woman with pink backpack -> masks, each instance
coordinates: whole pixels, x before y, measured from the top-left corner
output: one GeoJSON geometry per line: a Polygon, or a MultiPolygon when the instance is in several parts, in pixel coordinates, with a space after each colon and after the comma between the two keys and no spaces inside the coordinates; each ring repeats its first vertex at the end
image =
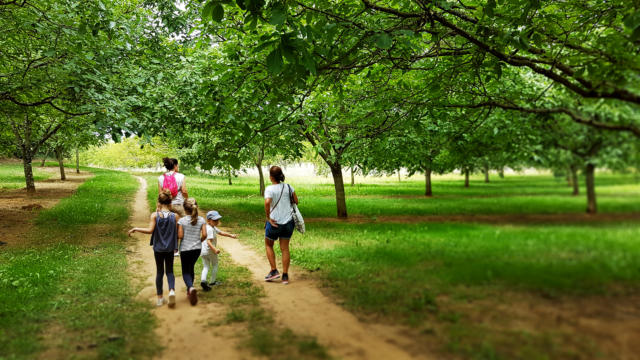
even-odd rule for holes
{"type": "Polygon", "coordinates": [[[167,189],[171,192],[172,198],[171,207],[171,211],[177,214],[179,218],[184,217],[186,214],[184,208],[184,201],[188,196],[185,179],[185,176],[179,172],[178,159],[163,158],[163,163],[167,170],[167,172],[159,176],[158,181],[158,192],[161,193],[163,189],[167,189]]]}

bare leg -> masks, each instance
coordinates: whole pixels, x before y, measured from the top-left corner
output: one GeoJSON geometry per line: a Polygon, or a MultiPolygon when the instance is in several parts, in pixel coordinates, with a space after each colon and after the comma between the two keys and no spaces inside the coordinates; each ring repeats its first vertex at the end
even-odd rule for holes
{"type": "Polygon", "coordinates": [[[274,248],[273,250],[274,241],[266,238],[265,239],[266,254],[271,267],[271,271],[277,269],[274,248]]]}
{"type": "Polygon", "coordinates": [[[282,239],[281,237],[280,242],[280,247],[282,255],[283,271],[283,273],[288,273],[288,271],[290,263],[290,256],[289,245],[290,239],[282,239]]]}

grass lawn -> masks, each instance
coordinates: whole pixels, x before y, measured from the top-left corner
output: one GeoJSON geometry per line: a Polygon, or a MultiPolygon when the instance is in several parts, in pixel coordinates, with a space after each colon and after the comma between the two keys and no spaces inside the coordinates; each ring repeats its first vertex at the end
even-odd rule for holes
{"type": "MultiPolygon", "coordinates": [[[[637,292],[640,287],[640,225],[630,222],[575,224],[499,224],[414,222],[409,219],[402,223],[309,221],[306,235],[295,234],[292,244],[292,263],[313,271],[347,307],[359,313],[410,325],[429,335],[434,322],[443,324],[444,333],[437,335],[446,349],[466,357],[499,358],[514,356],[529,358],[568,357],[554,341],[547,341],[548,333],[496,335],[493,341],[478,338],[473,322],[465,322],[465,315],[451,310],[452,304],[487,298],[506,291],[548,298],[600,296],[604,294],[637,292]],[[526,345],[528,355],[511,351],[521,343],[526,345]]],[[[434,198],[422,197],[424,182],[415,180],[398,182],[383,179],[346,188],[349,216],[369,218],[398,215],[539,214],[583,213],[586,205],[583,187],[581,196],[574,197],[565,182],[548,176],[509,176],[504,179],[494,179],[488,184],[474,178],[469,189],[462,188],[462,180],[434,180],[434,198]]],[[[263,247],[263,200],[257,193],[256,178],[238,177],[230,187],[223,178],[202,175],[187,177],[189,194],[197,199],[201,208],[219,210],[224,217],[225,226],[235,227],[242,240],[261,252],[263,247]]],[[[599,210],[604,213],[640,212],[640,185],[632,175],[598,174],[596,178],[599,210]]],[[[289,179],[299,195],[301,211],[307,220],[336,216],[332,184],[289,179]]],[[[155,202],[155,191],[150,190],[150,202],[155,202]]],[[[155,177],[148,176],[149,184],[155,184],[155,177]]]]}
{"type": "Polygon", "coordinates": [[[104,358],[142,358],[151,356],[156,348],[152,330],[154,321],[149,311],[149,305],[135,300],[136,289],[131,288],[128,278],[126,255],[126,223],[129,213],[130,201],[138,183],[126,173],[94,169],[82,169],[93,172],[95,176],[80,186],[74,195],[59,202],[56,207],[41,212],[35,222],[35,228],[22,248],[6,248],[0,251],[0,352],[0,358],[14,359],[33,358],[41,351],[54,351],[55,357],[104,358]]]}
{"type": "MultiPolygon", "coordinates": [[[[25,182],[24,170],[22,164],[14,163],[8,164],[4,163],[0,165],[0,189],[17,189],[26,187],[25,182]]],[[[33,166],[34,181],[41,181],[50,178],[52,175],[43,171],[36,166],[33,166]]]]}

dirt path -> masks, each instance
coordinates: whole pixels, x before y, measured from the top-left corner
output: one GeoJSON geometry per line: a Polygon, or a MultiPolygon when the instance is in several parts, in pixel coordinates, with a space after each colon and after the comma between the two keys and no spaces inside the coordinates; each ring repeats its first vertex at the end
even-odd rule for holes
{"type": "Polygon", "coordinates": [[[347,359],[427,359],[426,354],[409,353],[413,340],[403,332],[403,328],[384,325],[363,323],[323,294],[312,280],[295,278],[295,270],[292,274],[291,284],[285,286],[278,282],[264,283],[264,274],[269,271],[266,256],[260,256],[237,240],[228,237],[219,243],[223,250],[228,252],[236,263],[246,267],[251,271],[254,280],[263,285],[266,295],[262,306],[272,311],[276,320],[295,331],[315,336],[320,344],[324,345],[332,356],[347,359]]]}
{"type": "MultiPolygon", "coordinates": [[[[165,305],[161,307],[155,307],[156,300],[155,277],[156,269],[152,249],[149,245],[149,235],[137,233],[132,236],[135,238],[128,250],[130,267],[134,277],[144,285],[138,296],[154,306],[153,313],[158,319],[156,334],[161,339],[159,343],[165,347],[161,354],[156,358],[163,359],[192,359],[197,360],[208,359],[214,356],[220,359],[244,359],[251,358],[250,354],[238,350],[233,334],[222,326],[214,329],[207,326],[208,320],[226,313],[226,309],[216,304],[199,302],[196,306],[191,306],[186,296],[186,289],[181,276],[176,276],[176,306],[172,309],[165,305]]],[[[150,210],[147,204],[147,184],[143,178],[137,177],[140,187],[136,195],[130,223],[136,227],[147,227],[149,219],[150,210]]],[[[179,257],[175,257],[174,269],[180,269],[179,257]]],[[[168,295],[168,289],[164,289],[165,299],[168,295]]],[[[167,285],[165,277],[163,286],[167,285]]]]}
{"type": "Polygon", "coordinates": [[[8,246],[18,246],[26,244],[25,234],[28,234],[32,226],[32,220],[38,215],[38,210],[52,208],[63,198],[71,196],[80,185],[94,175],[83,170],[79,175],[74,171],[66,171],[67,180],[63,181],[59,179],[59,168],[47,167],[38,169],[52,174],[52,178],[42,181],[35,182],[36,190],[34,194],[27,193],[25,189],[7,190],[0,193],[0,221],[3,231],[3,235],[1,241],[6,242],[8,246]]]}
{"type": "MultiPolygon", "coordinates": [[[[267,260],[234,239],[225,238],[221,245],[222,249],[230,254],[234,261],[250,270],[255,281],[264,287],[266,295],[262,305],[273,313],[276,321],[297,332],[315,336],[320,344],[324,345],[332,356],[345,359],[427,359],[425,355],[410,353],[406,350],[412,347],[412,338],[402,333],[402,328],[376,324],[365,324],[325,296],[312,280],[292,278],[291,285],[285,286],[278,282],[265,283],[263,279],[267,260]]],[[[153,313],[159,319],[156,333],[164,339],[173,339],[169,342],[160,341],[167,346],[158,358],[165,359],[201,359],[205,358],[238,359],[251,358],[250,354],[238,349],[238,342],[231,336],[221,335],[226,332],[218,326],[215,330],[206,327],[207,319],[226,310],[215,304],[199,303],[194,307],[189,304],[185,294],[186,290],[181,277],[176,277],[177,304],[173,310],[165,306],[154,308],[153,313]]],[[[144,285],[138,297],[155,305],[155,265],[148,235],[135,233],[135,240],[129,250],[129,259],[133,272],[144,285]]],[[[147,227],[149,212],[146,195],[146,181],[138,177],[141,186],[136,195],[134,209],[130,222],[134,226],[147,227]]],[[[175,269],[179,269],[179,262],[176,257],[175,269]]]]}

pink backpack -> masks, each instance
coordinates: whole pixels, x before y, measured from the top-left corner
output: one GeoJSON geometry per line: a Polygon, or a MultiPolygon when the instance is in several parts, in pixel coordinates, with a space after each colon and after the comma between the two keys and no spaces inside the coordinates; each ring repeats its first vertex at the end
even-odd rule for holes
{"type": "Polygon", "coordinates": [[[169,189],[171,193],[172,197],[176,197],[178,193],[178,188],[177,183],[175,177],[175,173],[169,175],[165,174],[164,175],[163,185],[163,189],[169,189]]]}

